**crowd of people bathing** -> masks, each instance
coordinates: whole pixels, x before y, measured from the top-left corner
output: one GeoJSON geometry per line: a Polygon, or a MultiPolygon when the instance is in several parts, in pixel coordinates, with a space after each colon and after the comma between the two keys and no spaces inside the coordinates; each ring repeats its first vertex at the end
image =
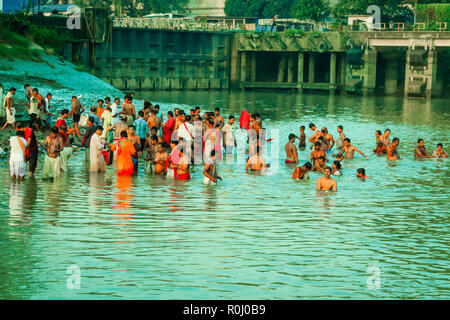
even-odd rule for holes
{"type": "MultiPolygon", "coordinates": [[[[71,109],[62,109],[54,126],[50,124],[52,113],[52,94],[48,93],[45,98],[40,94],[38,89],[25,85],[25,89],[28,105],[29,121],[25,123],[15,121],[14,87],[7,93],[4,105],[7,118],[2,130],[11,125],[16,131],[16,135],[10,138],[10,171],[12,179],[24,179],[27,162],[29,167],[30,177],[34,176],[38,160],[39,149],[35,131],[50,129],[50,134],[43,143],[45,155],[43,174],[43,179],[57,178],[68,169],[68,162],[74,150],[78,150],[76,139],[85,150],[85,158],[92,172],[105,172],[107,167],[116,161],[117,175],[132,175],[137,173],[140,157],[144,160],[146,173],[165,175],[177,180],[189,180],[191,163],[203,163],[204,167],[203,172],[205,184],[214,184],[222,178],[217,175],[217,164],[223,160],[223,151],[226,156],[234,155],[237,145],[234,125],[235,117],[230,115],[226,124],[219,107],[212,112],[204,112],[202,116],[200,106],[186,112],[178,108],[166,113],[167,120],[164,124],[164,116],[159,107],[146,100],[141,110],[137,112],[133,102],[133,94],[125,96],[123,103],[116,97],[112,103],[110,98],[99,99],[96,106],[91,106],[88,112],[76,96],[73,96],[71,109]],[[74,128],[68,128],[67,119],[72,118],[74,128]],[[82,134],[80,128],[85,128],[82,134]]],[[[317,180],[317,190],[337,190],[337,183],[330,175],[341,175],[342,160],[353,158],[355,151],[364,157],[368,157],[352,144],[350,139],[344,134],[343,126],[338,126],[336,139],[329,133],[327,127],[319,129],[311,122],[308,126],[313,133],[308,140],[311,144],[312,151],[308,162],[294,168],[292,179],[307,179],[311,170],[321,172],[325,175],[317,180]],[[329,160],[327,154],[335,158],[328,167],[329,160]],[[336,151],[332,155],[333,147],[336,151]]],[[[241,128],[247,130],[248,157],[246,162],[245,171],[262,171],[269,167],[261,155],[265,143],[272,140],[266,138],[259,113],[249,114],[244,110],[240,116],[239,123],[241,128]]],[[[387,156],[388,161],[402,160],[398,152],[399,138],[395,137],[390,141],[390,130],[386,129],[383,134],[376,130],[376,147],[374,153],[387,156]]],[[[305,126],[300,126],[300,135],[290,134],[285,148],[286,154],[285,164],[299,164],[297,148],[295,141],[299,140],[298,148],[303,151],[306,147],[305,126]]],[[[440,142],[432,155],[428,155],[423,139],[419,139],[414,152],[416,158],[448,158],[440,142]]],[[[367,178],[364,167],[357,170],[357,177],[367,178]]]]}

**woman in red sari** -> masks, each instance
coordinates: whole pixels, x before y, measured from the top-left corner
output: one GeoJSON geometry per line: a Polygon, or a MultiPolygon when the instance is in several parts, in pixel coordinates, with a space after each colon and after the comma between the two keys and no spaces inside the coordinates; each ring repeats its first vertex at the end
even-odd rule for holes
{"type": "Polygon", "coordinates": [[[164,141],[169,144],[170,144],[172,139],[171,139],[175,126],[175,120],[173,116],[173,112],[171,111],[170,110],[167,114],[168,118],[169,118],[165,124],[163,128],[163,141],[164,141]]]}

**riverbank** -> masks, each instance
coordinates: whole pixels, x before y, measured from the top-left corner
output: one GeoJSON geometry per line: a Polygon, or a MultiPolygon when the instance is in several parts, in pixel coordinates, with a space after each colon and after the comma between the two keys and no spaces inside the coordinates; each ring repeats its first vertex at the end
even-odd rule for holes
{"type": "MultiPolygon", "coordinates": [[[[60,110],[66,108],[70,110],[71,106],[71,96],[77,95],[84,106],[96,105],[98,99],[106,96],[122,98],[124,94],[109,84],[88,73],[82,71],[77,66],[54,55],[47,54],[44,49],[36,47],[40,52],[35,57],[26,60],[22,59],[14,59],[0,58],[0,83],[3,87],[5,96],[11,86],[17,89],[15,97],[16,113],[16,121],[28,120],[28,107],[25,92],[24,85],[29,84],[34,88],[38,88],[41,94],[44,95],[50,91],[53,95],[52,103],[50,111],[53,115],[51,120],[55,121],[60,110]]],[[[8,130],[0,131],[0,143],[5,146],[9,145],[8,139],[12,132],[12,128],[8,126],[8,130]]],[[[5,118],[0,118],[1,126],[5,122],[5,118]]],[[[38,139],[44,138],[39,135],[38,139]]]]}

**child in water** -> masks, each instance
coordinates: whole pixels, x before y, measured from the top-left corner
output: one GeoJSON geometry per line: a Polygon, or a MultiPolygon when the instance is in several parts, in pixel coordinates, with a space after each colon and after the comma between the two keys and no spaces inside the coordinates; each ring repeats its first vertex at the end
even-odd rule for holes
{"type": "Polygon", "coordinates": [[[365,173],[365,169],[363,168],[358,168],[357,171],[356,175],[358,176],[356,177],[363,178],[368,178],[365,173]]]}

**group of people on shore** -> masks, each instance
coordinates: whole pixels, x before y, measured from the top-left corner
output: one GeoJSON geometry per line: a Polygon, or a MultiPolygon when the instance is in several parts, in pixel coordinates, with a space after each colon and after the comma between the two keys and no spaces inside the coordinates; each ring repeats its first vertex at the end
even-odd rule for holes
{"type": "MultiPolygon", "coordinates": [[[[234,155],[237,145],[234,125],[235,117],[231,114],[225,122],[218,107],[212,112],[202,112],[199,106],[186,112],[178,108],[163,114],[158,106],[146,100],[142,109],[138,111],[133,103],[133,94],[126,95],[122,104],[120,98],[106,97],[97,101],[97,105],[87,108],[73,95],[71,109],[62,109],[54,126],[50,126],[49,120],[52,94],[48,93],[45,98],[39,94],[39,90],[26,85],[25,89],[27,97],[30,118],[27,124],[13,120],[15,88],[11,88],[6,97],[4,107],[7,112],[7,120],[3,129],[9,124],[16,129],[16,135],[10,138],[10,171],[12,179],[24,179],[27,161],[29,165],[30,176],[34,175],[38,159],[39,150],[35,132],[50,127],[50,134],[43,143],[45,154],[43,178],[57,178],[68,169],[68,162],[74,151],[79,149],[76,139],[85,150],[85,160],[91,172],[104,172],[108,166],[115,162],[118,176],[137,174],[140,159],[143,159],[146,173],[166,176],[176,180],[190,180],[190,168],[193,163],[203,165],[204,184],[214,184],[221,179],[217,171],[217,165],[222,161],[224,156],[234,155]],[[73,128],[69,128],[67,120],[71,118],[73,122],[73,128]],[[81,133],[80,128],[86,128],[81,133]]],[[[345,159],[353,159],[355,152],[368,157],[351,143],[351,139],[345,136],[342,125],[337,126],[336,140],[326,127],[319,129],[311,122],[308,127],[313,133],[308,140],[312,145],[309,161],[295,168],[292,179],[307,179],[311,170],[325,174],[317,180],[317,190],[337,190],[337,183],[331,176],[343,175],[341,162],[345,159]],[[329,155],[335,158],[328,167],[329,155]]],[[[246,162],[245,171],[263,171],[270,166],[261,155],[266,139],[259,113],[249,114],[243,111],[240,118],[240,126],[247,130],[248,157],[246,162]]],[[[386,129],[383,134],[377,129],[376,134],[376,146],[374,153],[387,156],[387,160],[401,160],[398,151],[399,139],[395,138],[390,142],[390,130],[386,129]]],[[[306,139],[305,126],[300,126],[300,135],[290,134],[288,142],[285,147],[286,155],[285,164],[299,164],[299,159],[295,140],[299,140],[298,149],[302,151],[306,150],[306,139]]],[[[415,150],[415,158],[448,157],[440,143],[432,155],[428,154],[421,138],[415,150]]],[[[358,177],[367,178],[364,168],[359,168],[356,173],[358,177]]]]}
{"type": "MultiPolygon", "coordinates": [[[[313,123],[309,123],[309,128],[313,133],[308,140],[313,144],[311,147],[312,151],[308,162],[301,166],[295,168],[292,177],[294,179],[307,179],[310,171],[316,171],[324,173],[324,176],[318,179],[317,184],[317,190],[337,190],[337,182],[331,176],[341,176],[342,161],[345,159],[353,159],[355,151],[366,158],[368,157],[351,143],[351,139],[344,134],[342,125],[337,126],[337,137],[336,139],[329,133],[327,128],[323,127],[319,130],[313,123]],[[330,161],[326,155],[331,153],[333,146],[336,150],[336,153],[331,155],[335,158],[331,163],[331,167],[325,164],[330,161]]],[[[379,155],[386,155],[389,161],[402,160],[398,152],[399,138],[395,137],[390,141],[391,129],[386,129],[382,135],[380,130],[375,131],[376,141],[376,147],[373,152],[379,155]]],[[[306,145],[306,141],[305,126],[300,126],[300,135],[290,134],[288,143],[285,145],[286,157],[285,164],[293,163],[298,164],[298,155],[295,140],[299,140],[298,148],[305,151],[306,145]]],[[[443,145],[438,142],[437,149],[429,156],[427,152],[422,138],[418,138],[418,145],[414,150],[415,159],[422,158],[448,158],[447,153],[442,149],[443,145]]],[[[367,178],[364,168],[358,168],[356,172],[356,176],[363,179],[367,178]]]]}

